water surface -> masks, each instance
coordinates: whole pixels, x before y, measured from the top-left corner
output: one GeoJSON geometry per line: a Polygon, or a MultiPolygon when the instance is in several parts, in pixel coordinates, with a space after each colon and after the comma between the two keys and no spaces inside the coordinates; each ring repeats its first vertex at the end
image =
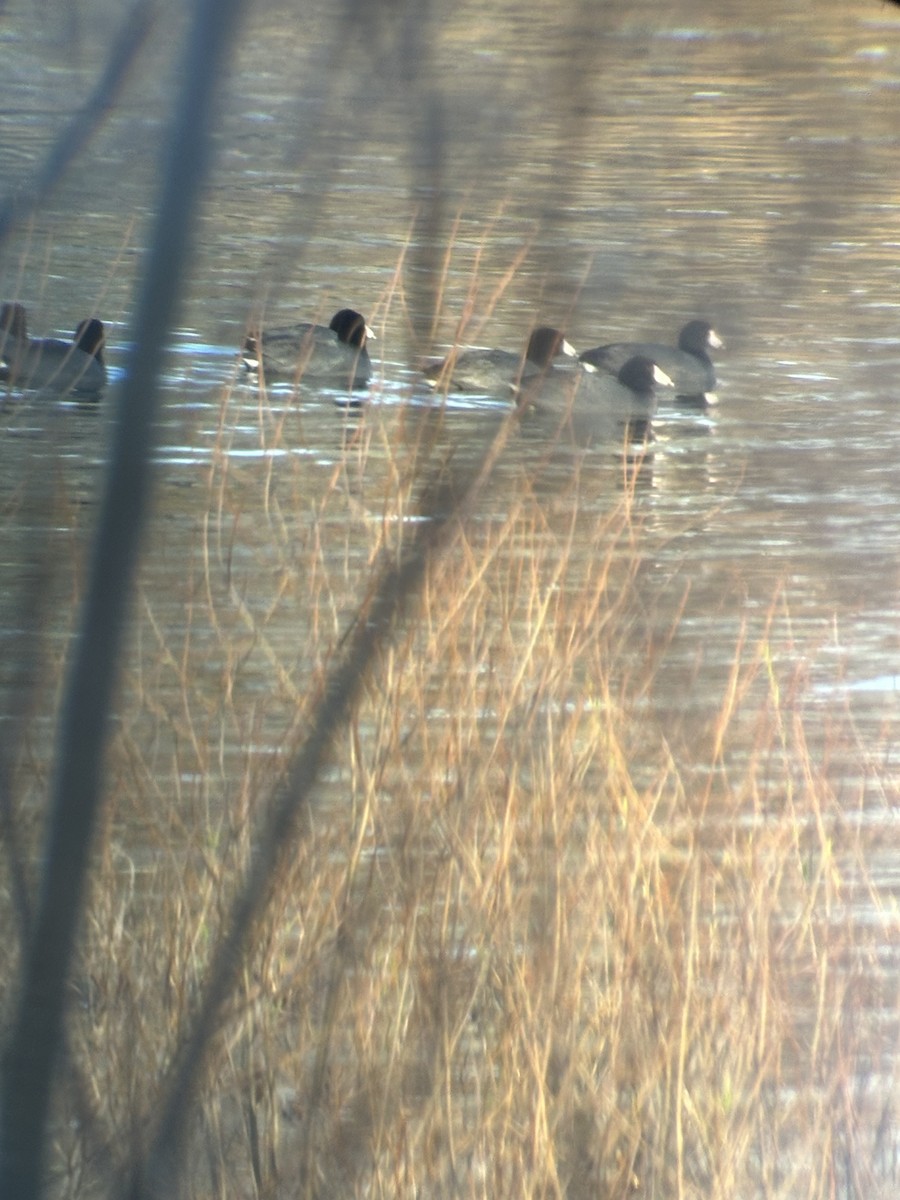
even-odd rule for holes
{"type": "MultiPolygon", "coordinates": [[[[720,404],[706,411],[664,407],[646,452],[630,447],[646,621],[622,647],[622,676],[652,675],[643,710],[704,796],[715,772],[738,772],[752,753],[755,716],[793,679],[811,760],[846,806],[846,821],[870,826],[868,862],[839,861],[848,896],[837,919],[852,931],[875,924],[887,996],[896,998],[898,775],[900,428],[898,424],[900,191],[900,18],[886,5],[694,4],[613,4],[570,26],[551,8],[457,5],[435,22],[418,71],[398,72],[398,30],[376,19],[334,51],[332,15],[324,4],[299,22],[292,10],[266,4],[250,23],[224,94],[221,131],[179,329],[174,333],[158,446],[158,501],[141,578],[141,601],[174,641],[187,626],[185,580],[196,565],[197,529],[207,528],[233,572],[229,581],[298,689],[318,655],[309,645],[337,638],[378,540],[417,359],[454,341],[520,347],[534,322],[559,324],[578,347],[636,337],[670,340],[688,317],[709,316],[727,343],[717,357],[720,404]],[[262,400],[234,359],[248,317],[261,309],[275,320],[323,316],[350,303],[377,329],[376,368],[364,412],[278,387],[262,400]],[[278,601],[290,544],[307,545],[315,513],[327,535],[322,553],[334,587],[333,611],[315,620],[302,613],[297,580],[278,601]],[[720,758],[705,760],[740,645],[759,666],[747,685],[746,732],[720,758]],[[210,508],[212,478],[221,479],[221,508],[210,508]]],[[[2,295],[26,302],[35,333],[68,332],[90,311],[109,319],[112,370],[122,370],[158,172],[155,161],[170,100],[176,22],[158,30],[112,115],[48,207],[3,250],[2,295]]],[[[39,547],[70,566],[52,575],[50,641],[66,646],[99,488],[113,389],[98,411],[9,400],[0,415],[0,476],[4,513],[4,635],[15,642],[39,547]]],[[[3,174],[7,187],[23,186],[103,60],[98,39],[81,36],[73,58],[48,5],[42,24],[25,0],[4,7],[3,174]]],[[[627,475],[620,446],[548,448],[525,427],[512,440],[474,521],[502,522],[514,483],[528,476],[545,503],[549,536],[563,536],[577,501],[584,529],[620,501],[627,475]]],[[[447,436],[479,452],[485,412],[462,401],[446,412],[447,436]]],[[[791,820],[790,799],[776,787],[745,820],[791,820]]],[[[894,1044],[896,1017],[889,1004],[871,1013],[873,1046],[894,1044]]],[[[271,658],[250,659],[243,682],[263,695],[271,686],[271,658]]],[[[216,636],[207,629],[209,678],[197,685],[214,693],[221,675],[216,636]]],[[[261,725],[260,754],[291,723],[284,712],[261,725]]],[[[583,580],[596,547],[587,541],[572,573],[583,580]]],[[[723,834],[712,805],[705,830],[712,847],[723,834]]]]}

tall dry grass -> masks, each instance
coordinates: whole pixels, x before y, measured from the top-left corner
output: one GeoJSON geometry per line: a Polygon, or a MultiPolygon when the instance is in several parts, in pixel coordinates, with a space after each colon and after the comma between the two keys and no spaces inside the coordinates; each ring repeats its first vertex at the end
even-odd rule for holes
{"type": "MultiPolygon", "coordinates": [[[[886,903],[867,865],[886,820],[867,789],[840,793],[828,757],[859,757],[851,721],[836,711],[824,742],[806,714],[801,645],[781,661],[779,595],[762,635],[739,636],[713,719],[690,743],[658,717],[656,672],[676,627],[656,628],[641,568],[653,533],[643,525],[639,467],[624,466],[607,506],[581,511],[578,470],[568,472],[568,494],[549,508],[526,473],[503,475],[502,504],[471,505],[476,468],[451,457],[437,476],[421,473],[422,454],[452,443],[452,427],[365,417],[313,492],[289,455],[240,460],[227,453],[238,393],[223,393],[220,438],[187,552],[157,521],[139,574],[137,614],[124,662],[86,916],[67,994],[67,1030],[46,1154],[52,1195],[331,1196],[893,1196],[897,1181],[895,1122],[881,1072],[895,1069],[878,1036],[895,1028],[896,987],[880,960],[891,921],[840,920],[852,885],[880,916],[886,903]],[[403,564],[416,566],[331,728],[316,790],[305,793],[252,918],[250,948],[225,961],[201,1060],[179,1095],[178,1057],[191,1038],[277,805],[354,637],[363,638],[380,582],[403,564]],[[187,1151],[184,1176],[141,1176],[164,1156],[174,1110],[187,1151]]],[[[68,664],[71,621],[49,608],[39,665],[3,768],[15,847],[4,859],[2,996],[11,1005],[28,923],[12,897],[34,892],[14,869],[41,861],[39,815],[49,784],[45,747],[68,664]]],[[[432,194],[414,234],[427,303],[409,305],[410,343],[428,342],[443,307],[441,164],[423,160],[416,182],[432,194]]],[[[261,450],[289,449],[292,413],[259,397],[261,450]]],[[[82,597],[84,563],[77,537],[53,563],[72,603],[82,597]]],[[[144,354],[150,395],[178,290],[172,287],[144,354]]],[[[497,288],[472,295],[458,329],[495,306],[497,288]]],[[[134,524],[127,531],[122,604],[137,543],[134,524]]],[[[65,491],[45,498],[47,529],[65,491]]],[[[184,240],[191,216],[183,212],[169,225],[184,240]]],[[[171,284],[164,245],[154,269],[171,284]]],[[[146,429],[134,447],[142,463],[151,442],[146,429]]],[[[424,104],[420,133],[440,117],[424,104]]],[[[348,5],[364,36],[365,6],[348,5]]],[[[428,24],[405,24],[427,42],[428,24]]],[[[184,190],[173,168],[168,194],[184,190]]],[[[490,477],[477,490],[493,501],[490,477]]]]}
{"type": "MultiPolygon", "coordinates": [[[[880,984],[863,967],[878,954],[884,933],[833,918],[846,900],[845,868],[853,860],[865,880],[868,823],[852,819],[827,767],[808,746],[802,674],[779,663],[780,596],[759,639],[740,640],[712,722],[694,747],[676,742],[654,716],[655,661],[646,654],[647,598],[641,567],[655,533],[644,525],[638,466],[604,509],[580,513],[578,470],[558,503],[538,499],[528,473],[504,475],[503,509],[487,500],[427,572],[418,601],[394,631],[333,749],[239,972],[189,1119],[186,1196],[888,1196],[896,1182],[891,1112],[867,1110],[867,1073],[878,1070],[871,1026],[880,984]]],[[[306,474],[284,450],[293,434],[284,409],[240,390],[223,395],[221,437],[197,516],[177,595],[164,539],[151,538],[109,763],[110,797],[69,1013],[70,1073],[81,1085],[60,1095],[53,1132],[52,1195],[97,1196],[146,1149],[167,1077],[252,861],[269,804],[308,727],[356,599],[368,591],[384,555],[398,556],[416,500],[405,419],[371,412],[347,428],[345,453],[312,503],[306,474]],[[258,404],[266,454],[248,462],[227,453],[237,405],[258,404]],[[270,498],[252,525],[244,508],[249,493],[270,498]]],[[[853,736],[836,712],[830,745],[853,736]]]]}

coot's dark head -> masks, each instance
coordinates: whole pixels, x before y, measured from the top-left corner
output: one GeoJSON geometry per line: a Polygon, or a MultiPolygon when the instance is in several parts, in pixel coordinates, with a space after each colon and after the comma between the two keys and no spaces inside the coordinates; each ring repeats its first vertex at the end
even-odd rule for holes
{"type": "Polygon", "coordinates": [[[19,340],[27,340],[27,329],[25,307],[19,303],[4,303],[0,309],[0,334],[4,334],[19,340]]]}
{"type": "Polygon", "coordinates": [[[528,343],[526,354],[528,361],[540,367],[547,367],[558,354],[564,354],[571,357],[576,357],[576,352],[560,331],[551,327],[538,327],[531,334],[528,343]]]}
{"type": "Polygon", "coordinates": [[[338,338],[342,343],[360,349],[364,348],[369,337],[374,338],[374,334],[367,325],[364,316],[352,309],[342,309],[333,316],[328,327],[337,334],[338,338]]]}
{"type": "Polygon", "coordinates": [[[102,321],[96,318],[91,318],[80,322],[76,329],[74,340],[76,346],[85,353],[96,358],[99,363],[103,364],[103,354],[105,343],[105,331],[102,321]]]}
{"type": "Polygon", "coordinates": [[[723,347],[724,343],[710,323],[703,320],[692,320],[685,325],[679,334],[678,345],[681,350],[697,355],[706,356],[710,349],[719,349],[723,347]]]}
{"type": "Polygon", "coordinates": [[[656,385],[672,386],[672,379],[655,364],[649,357],[637,355],[630,359],[623,365],[618,374],[618,381],[634,392],[641,394],[651,393],[656,385]]]}

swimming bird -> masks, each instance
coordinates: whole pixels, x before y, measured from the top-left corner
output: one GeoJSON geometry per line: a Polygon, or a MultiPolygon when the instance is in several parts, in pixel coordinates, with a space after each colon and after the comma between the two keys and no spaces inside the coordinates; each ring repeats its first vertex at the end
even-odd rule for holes
{"type": "Polygon", "coordinates": [[[603,371],[584,369],[573,372],[561,372],[543,383],[535,395],[531,395],[527,383],[522,389],[519,402],[540,412],[549,413],[559,418],[560,428],[567,426],[578,442],[602,439],[621,440],[623,431],[627,429],[630,437],[644,436],[657,409],[657,387],[672,385],[671,378],[646,356],[636,355],[623,364],[616,376],[603,371]]]}
{"type": "Polygon", "coordinates": [[[500,349],[472,349],[453,352],[442,361],[430,364],[422,372],[429,385],[442,391],[507,396],[520,384],[543,376],[550,371],[556,358],[561,355],[576,358],[577,353],[561,332],[554,328],[541,326],[533,330],[523,353],[500,349]]]}
{"type": "Polygon", "coordinates": [[[708,403],[715,402],[714,390],[716,383],[715,369],[709,354],[709,350],[722,348],[724,343],[709,322],[702,320],[692,320],[685,325],[679,334],[677,347],[656,343],[615,343],[586,350],[580,356],[580,361],[601,370],[616,374],[628,359],[638,355],[652,359],[670,378],[676,395],[682,398],[701,399],[708,403]]]}
{"type": "MultiPolygon", "coordinates": [[[[604,371],[591,371],[587,370],[559,372],[541,387],[533,401],[543,408],[566,409],[588,418],[622,420],[637,418],[648,420],[656,413],[656,387],[672,388],[672,380],[654,361],[641,354],[634,354],[614,375],[604,371]]],[[[522,389],[523,400],[531,401],[527,383],[522,389]]]]}
{"type": "Polygon", "coordinates": [[[328,326],[306,322],[247,334],[242,353],[242,360],[248,370],[259,370],[260,362],[266,375],[288,377],[306,383],[349,388],[365,386],[371,374],[371,364],[366,345],[375,336],[360,313],[350,309],[342,309],[335,313],[328,326]]]}
{"type": "Polygon", "coordinates": [[[103,323],[96,317],[78,323],[73,342],[53,338],[35,339],[28,336],[25,308],[20,303],[5,303],[0,310],[0,378],[10,386],[23,389],[44,390],[60,393],[96,394],[106,385],[107,375],[104,358],[105,334],[103,323]]]}

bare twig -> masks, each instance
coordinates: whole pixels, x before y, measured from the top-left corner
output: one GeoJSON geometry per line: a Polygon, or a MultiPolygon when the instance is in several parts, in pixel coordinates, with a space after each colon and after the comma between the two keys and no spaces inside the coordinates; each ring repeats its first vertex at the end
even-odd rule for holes
{"type": "Polygon", "coordinates": [[[128,73],[141,49],[152,26],[155,0],[137,0],[124,22],[110,53],[107,68],[85,105],[77,112],[59,136],[56,143],[29,187],[8,197],[0,207],[0,244],[6,239],[16,224],[25,219],[44,203],[109,114],[128,73]]]}
{"type": "MultiPolygon", "coordinates": [[[[55,1063],[61,1046],[65,986],[85,890],[88,859],[100,798],[100,770],[118,658],[150,489],[150,450],[159,394],[158,379],[167,337],[175,316],[190,246],[190,236],[208,153],[214,88],[221,75],[241,6],[240,0],[199,0],[183,73],[185,82],[175,120],[156,227],[136,319],[136,335],[119,401],[118,417],[79,637],[63,703],[41,892],[7,1053],[3,1085],[0,1195],[35,1200],[40,1195],[46,1123],[55,1063]]],[[[60,164],[71,157],[60,150],[60,164]]]]}

